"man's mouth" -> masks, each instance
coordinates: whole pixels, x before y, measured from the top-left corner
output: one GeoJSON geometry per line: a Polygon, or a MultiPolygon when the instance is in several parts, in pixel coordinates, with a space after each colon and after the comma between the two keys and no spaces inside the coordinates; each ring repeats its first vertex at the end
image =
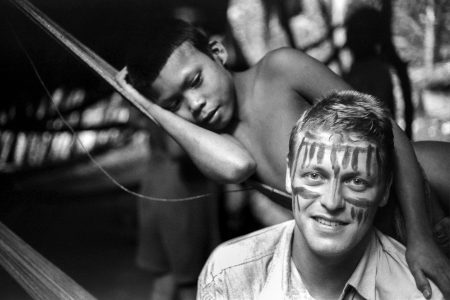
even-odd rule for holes
{"type": "Polygon", "coordinates": [[[321,224],[332,227],[343,226],[347,225],[348,223],[338,220],[327,219],[320,217],[313,217],[314,220],[321,224]]]}

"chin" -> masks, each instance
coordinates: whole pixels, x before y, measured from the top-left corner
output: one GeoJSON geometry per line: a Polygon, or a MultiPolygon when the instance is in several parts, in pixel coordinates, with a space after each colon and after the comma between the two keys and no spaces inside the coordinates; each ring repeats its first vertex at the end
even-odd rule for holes
{"type": "Polygon", "coordinates": [[[310,249],[315,253],[320,256],[325,257],[341,257],[341,258],[359,253],[357,249],[361,249],[361,246],[365,244],[366,238],[365,240],[365,236],[361,236],[357,234],[352,234],[348,235],[344,235],[338,236],[332,238],[328,237],[329,238],[324,237],[310,236],[308,240],[310,249]]]}
{"type": "Polygon", "coordinates": [[[222,113],[221,117],[220,122],[217,123],[215,127],[216,130],[221,130],[225,129],[228,125],[230,125],[233,115],[232,116],[233,111],[231,110],[223,110],[222,113]]]}
{"type": "Polygon", "coordinates": [[[220,131],[226,126],[224,126],[220,123],[216,124],[213,124],[215,125],[207,128],[207,129],[212,131],[215,132],[220,131]]]}
{"type": "Polygon", "coordinates": [[[349,252],[349,248],[341,243],[338,243],[330,241],[317,241],[315,242],[310,244],[310,246],[314,253],[315,253],[320,256],[327,257],[334,257],[343,255],[349,252]]]}
{"type": "Polygon", "coordinates": [[[356,240],[359,238],[349,232],[344,231],[339,233],[333,234],[334,233],[328,234],[318,233],[313,230],[308,234],[307,232],[305,237],[310,249],[314,252],[320,256],[328,257],[332,257],[344,255],[350,252],[354,248],[357,243],[356,240]]]}

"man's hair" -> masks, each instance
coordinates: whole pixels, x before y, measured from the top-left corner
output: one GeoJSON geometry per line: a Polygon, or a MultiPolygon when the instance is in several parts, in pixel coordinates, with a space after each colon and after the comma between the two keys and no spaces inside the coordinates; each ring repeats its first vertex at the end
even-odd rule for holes
{"type": "Polygon", "coordinates": [[[377,145],[379,149],[379,156],[381,163],[382,175],[386,183],[392,177],[394,154],[393,133],[389,110],[384,105],[380,100],[373,96],[349,90],[345,91],[334,92],[326,96],[307,111],[303,115],[292,130],[289,142],[289,152],[288,157],[290,166],[292,166],[292,160],[298,146],[298,138],[301,133],[309,130],[313,131],[318,130],[330,131],[334,133],[355,133],[359,135],[364,139],[377,145]]]}
{"type": "Polygon", "coordinates": [[[210,55],[209,46],[209,38],[200,30],[191,24],[181,20],[175,19],[166,19],[152,22],[152,24],[147,24],[133,31],[129,48],[126,63],[128,70],[128,79],[135,88],[145,96],[151,97],[150,90],[151,85],[157,77],[169,58],[176,48],[185,42],[189,42],[200,51],[210,55]]]}

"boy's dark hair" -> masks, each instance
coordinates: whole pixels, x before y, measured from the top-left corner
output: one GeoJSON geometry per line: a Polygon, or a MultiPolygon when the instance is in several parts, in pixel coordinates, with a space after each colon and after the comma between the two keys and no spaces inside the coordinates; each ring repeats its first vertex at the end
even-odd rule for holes
{"type": "Polygon", "coordinates": [[[128,79],[133,86],[141,93],[145,96],[151,98],[150,86],[157,77],[171,55],[175,49],[185,42],[189,42],[200,51],[210,55],[209,46],[209,38],[202,32],[191,24],[181,20],[175,19],[166,19],[148,24],[142,28],[133,31],[129,48],[126,63],[128,70],[128,79]]]}
{"type": "Polygon", "coordinates": [[[392,177],[393,171],[394,150],[392,126],[389,111],[379,99],[370,95],[361,93],[354,91],[340,91],[331,93],[309,109],[300,119],[292,130],[289,142],[289,153],[288,157],[290,165],[292,162],[292,157],[299,145],[297,141],[300,133],[306,131],[323,130],[338,133],[348,133],[350,132],[360,134],[362,138],[374,143],[378,145],[383,179],[387,182],[392,177]]]}

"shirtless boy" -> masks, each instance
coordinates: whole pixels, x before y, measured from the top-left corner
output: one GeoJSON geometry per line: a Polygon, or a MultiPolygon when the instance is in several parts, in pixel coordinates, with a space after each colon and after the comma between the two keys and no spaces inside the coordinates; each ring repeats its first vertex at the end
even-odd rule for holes
{"type": "MultiPolygon", "coordinates": [[[[231,73],[224,67],[227,57],[226,50],[220,42],[210,41],[192,26],[180,21],[168,21],[145,40],[136,42],[125,69],[117,76],[120,84],[136,97],[145,97],[149,99],[147,108],[155,121],[184,148],[194,162],[205,175],[220,182],[242,182],[254,174],[259,181],[284,191],[284,169],[290,130],[304,111],[315,101],[332,91],[350,88],[344,81],[319,62],[297,50],[285,48],[271,52],[253,67],[241,73],[231,73]],[[129,80],[136,90],[127,83],[127,74],[129,80]]],[[[394,124],[396,156],[396,172],[407,176],[397,176],[396,189],[405,219],[407,231],[407,260],[420,290],[428,297],[431,291],[425,273],[450,297],[450,263],[434,243],[425,212],[423,181],[413,148],[401,130],[394,124]]]]}

